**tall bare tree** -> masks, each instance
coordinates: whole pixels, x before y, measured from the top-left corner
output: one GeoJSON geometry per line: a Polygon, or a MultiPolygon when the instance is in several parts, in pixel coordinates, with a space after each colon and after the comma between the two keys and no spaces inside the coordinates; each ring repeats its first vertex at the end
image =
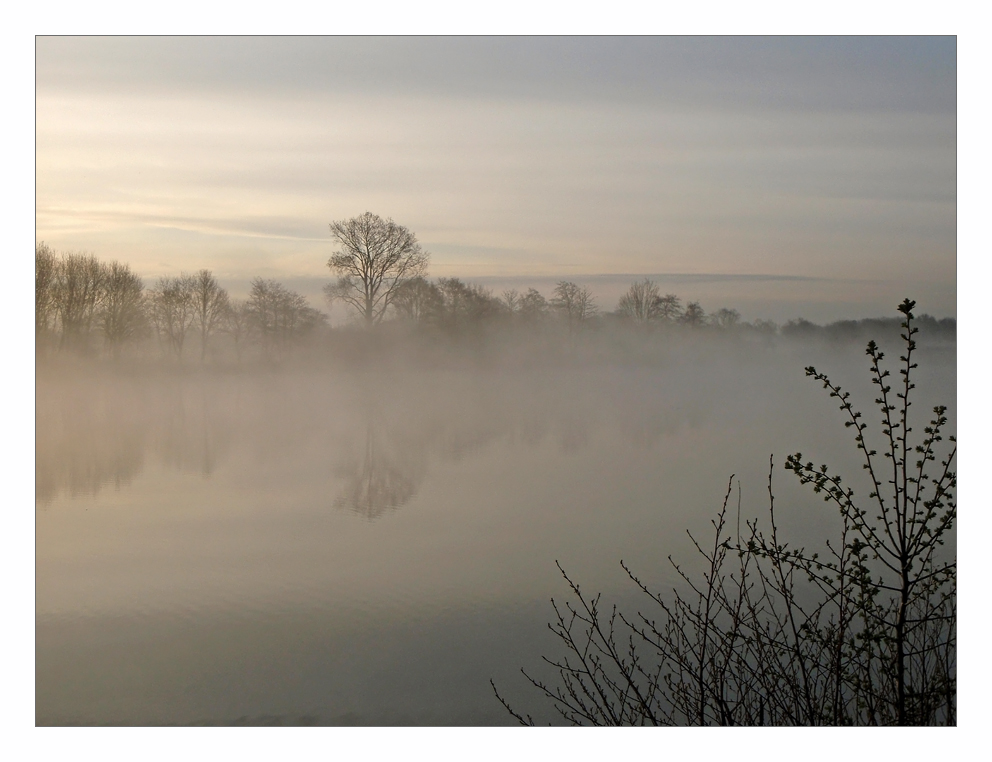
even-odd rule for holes
{"type": "Polygon", "coordinates": [[[152,317],[159,335],[175,354],[177,358],[181,360],[186,335],[193,324],[195,314],[194,291],[195,277],[184,273],[177,277],[164,277],[159,279],[156,286],[151,292],[152,317]]]}
{"type": "Polygon", "coordinates": [[[555,287],[551,304],[566,319],[570,329],[588,320],[596,314],[597,309],[590,291],[585,287],[581,287],[574,283],[561,280],[555,287]]]}
{"type": "Polygon", "coordinates": [[[661,297],[657,285],[648,278],[631,285],[629,289],[620,299],[618,305],[618,312],[621,316],[640,324],[645,324],[659,317],[661,297]]]}
{"type": "Polygon", "coordinates": [[[60,347],[81,346],[85,344],[103,294],[103,281],[104,271],[100,263],[92,254],[63,254],[56,268],[54,295],[62,332],[60,347]]]}
{"type": "Polygon", "coordinates": [[[411,231],[389,219],[385,220],[368,211],[354,218],[332,222],[330,226],[331,235],[340,247],[328,261],[328,267],[339,276],[337,282],[324,288],[328,298],[340,300],[354,308],[368,327],[378,324],[383,318],[394,299],[398,288],[405,280],[425,275],[430,255],[422,249],[411,231]]]}
{"type": "Polygon", "coordinates": [[[56,301],[55,294],[58,262],[54,253],[49,246],[42,242],[36,245],[36,342],[40,343],[47,334],[53,329],[56,316],[56,301]]]}
{"type": "Polygon", "coordinates": [[[202,364],[205,359],[209,337],[221,329],[229,308],[229,300],[227,292],[221,288],[212,274],[209,270],[203,269],[193,276],[192,290],[194,306],[193,324],[200,334],[201,346],[200,360],[202,364]]]}
{"type": "Polygon", "coordinates": [[[124,342],[137,337],[147,328],[147,316],[145,300],[143,292],[144,288],[141,278],[131,271],[129,265],[115,261],[103,266],[103,285],[104,294],[99,310],[98,321],[114,358],[118,359],[124,342]]]}

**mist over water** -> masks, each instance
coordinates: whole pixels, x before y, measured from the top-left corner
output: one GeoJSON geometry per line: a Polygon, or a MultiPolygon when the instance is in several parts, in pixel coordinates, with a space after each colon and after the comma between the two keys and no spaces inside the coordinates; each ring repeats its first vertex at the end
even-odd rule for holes
{"type": "MultiPolygon", "coordinates": [[[[580,337],[562,353],[447,351],[426,362],[385,355],[353,361],[212,367],[94,363],[62,357],[38,363],[37,373],[37,724],[505,724],[513,721],[494,699],[488,678],[495,678],[505,696],[531,710],[538,703],[518,668],[540,673],[542,655],[554,655],[549,599],[565,594],[556,559],[581,585],[632,611],[643,604],[618,564],[622,559],[658,590],[675,582],[667,556],[693,563],[688,530],[703,536],[735,473],[745,515],[758,515],[766,505],[769,455],[774,453],[776,506],[791,537],[819,542],[833,524],[833,511],[781,469],[786,454],[801,451],[866,493],[855,449],[834,402],[802,370],[812,363],[854,394],[874,435],[879,434],[862,341],[743,340],[701,335],[691,339],[635,338],[606,352],[595,338],[580,337]]],[[[923,336],[919,353],[917,424],[935,403],[948,404],[952,430],[955,413],[955,344],[923,336]]]]}
{"type": "MultiPolygon", "coordinates": [[[[651,605],[620,561],[649,589],[667,595],[703,567],[696,539],[711,538],[721,505],[750,565],[741,575],[764,591],[746,602],[688,614],[673,651],[698,659],[672,724],[956,723],[957,37],[37,37],[35,40],[36,684],[37,725],[499,725],[515,723],[509,704],[541,723],[563,720],[520,671],[540,681],[569,683],[544,657],[560,658],[570,638],[556,637],[552,602],[593,600],[635,616],[651,605]],[[884,348],[894,387],[902,341],[897,307],[919,329],[909,444],[882,441],[905,424],[881,421],[864,345],[873,338],[884,348]],[[768,578],[754,570],[779,563],[824,569],[803,552],[790,556],[746,521],[768,516],[772,481],[776,525],[792,550],[837,542],[838,510],[811,487],[843,493],[825,463],[862,502],[846,516],[836,576],[802,581],[796,597],[780,569],[768,597],[768,578]],[[850,393],[886,473],[865,470],[846,411],[805,369],[812,365],[850,393]],[[884,529],[858,522],[874,478],[884,529]],[[934,405],[947,405],[941,443],[925,431],[934,405]],[[706,649],[726,650],[736,688],[706,649]],[[814,611],[797,632],[792,601],[814,611]],[[831,590],[828,606],[813,600],[817,583],[831,590]]],[[[647,641],[656,675],[624,673],[642,714],[601,713],[610,723],[659,719],[634,687],[642,676],[648,696],[672,663],[687,675],[681,655],[670,659],[647,641]]]]}

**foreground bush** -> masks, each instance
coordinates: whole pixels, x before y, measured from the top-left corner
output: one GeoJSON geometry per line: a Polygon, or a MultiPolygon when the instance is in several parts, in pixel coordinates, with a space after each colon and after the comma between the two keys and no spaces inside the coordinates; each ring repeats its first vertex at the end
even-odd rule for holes
{"type": "MultiPolygon", "coordinates": [[[[852,428],[871,486],[867,497],[858,496],[824,465],[815,466],[799,453],[788,456],[785,468],[837,510],[838,530],[818,553],[789,546],[776,523],[771,464],[768,483],[768,511],[764,521],[740,521],[740,501],[733,529],[728,522],[733,476],[708,543],[693,541],[703,562],[703,573],[695,577],[673,562],[684,584],[668,598],[649,589],[622,561],[623,569],[651,601],[654,616],[601,609],[600,596],[588,597],[559,565],[572,596],[564,605],[553,602],[556,618],[549,626],[566,648],[562,659],[546,659],[559,673],[552,685],[524,674],[566,721],[577,725],[954,725],[956,713],[956,561],[944,542],[952,537],[956,515],[953,435],[949,454],[939,455],[947,422],[945,406],[937,406],[919,444],[910,444],[910,413],[915,344],[914,301],[901,303],[904,350],[896,382],[882,366],[884,355],[873,340],[866,346],[881,419],[881,456],[866,443],[866,425],[847,393],[812,366],[805,370],[839,402],[846,426],[852,428]]],[[[533,724],[533,717],[516,712],[497,691],[497,698],[522,724],[533,724]]]]}

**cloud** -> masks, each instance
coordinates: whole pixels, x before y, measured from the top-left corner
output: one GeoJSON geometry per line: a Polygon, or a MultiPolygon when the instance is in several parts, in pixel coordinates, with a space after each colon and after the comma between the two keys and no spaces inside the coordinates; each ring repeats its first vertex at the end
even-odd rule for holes
{"type": "Polygon", "coordinates": [[[202,92],[267,97],[283,94],[407,95],[436,97],[651,103],[704,108],[764,108],[810,110],[882,110],[954,112],[956,104],[956,40],[950,37],[375,37],[39,37],[38,42],[38,89],[147,92],[202,92]]]}
{"type": "Polygon", "coordinates": [[[285,275],[316,274],[326,259],[327,223],[369,210],[409,226],[435,255],[436,274],[468,276],[678,272],[755,274],[878,279],[891,272],[953,284],[956,252],[956,188],[955,41],[948,38],[59,38],[38,40],[37,151],[37,232],[53,246],[118,253],[149,273],[171,258],[183,267],[217,266],[234,273],[237,250],[254,251],[244,264],[257,269],[270,251],[270,265],[290,268],[285,275]]]}

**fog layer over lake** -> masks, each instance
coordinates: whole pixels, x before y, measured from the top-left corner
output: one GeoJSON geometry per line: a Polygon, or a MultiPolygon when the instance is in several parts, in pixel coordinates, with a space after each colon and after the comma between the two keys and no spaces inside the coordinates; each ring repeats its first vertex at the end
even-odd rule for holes
{"type": "MultiPolygon", "coordinates": [[[[786,454],[798,452],[841,473],[862,496],[868,493],[852,439],[834,400],[802,370],[811,363],[853,394],[874,438],[880,434],[862,341],[851,342],[713,339],[653,343],[653,351],[603,358],[576,351],[545,360],[478,355],[465,359],[215,367],[94,364],[61,358],[38,364],[37,387],[37,724],[513,724],[489,687],[492,677],[509,700],[542,720],[540,700],[518,669],[542,676],[541,655],[555,656],[557,643],[545,625],[566,589],[555,560],[585,589],[633,611],[644,603],[618,564],[622,559],[656,590],[675,583],[668,557],[693,562],[688,530],[704,536],[734,473],[739,477],[743,515],[755,516],[766,510],[769,455],[774,454],[776,505],[783,529],[799,542],[821,539],[834,524],[834,511],[782,469],[786,454]]],[[[955,430],[955,345],[920,337],[914,428],[921,432],[933,404],[944,403],[955,430]]],[[[893,360],[899,356],[898,339],[881,342],[893,360]]]]}

